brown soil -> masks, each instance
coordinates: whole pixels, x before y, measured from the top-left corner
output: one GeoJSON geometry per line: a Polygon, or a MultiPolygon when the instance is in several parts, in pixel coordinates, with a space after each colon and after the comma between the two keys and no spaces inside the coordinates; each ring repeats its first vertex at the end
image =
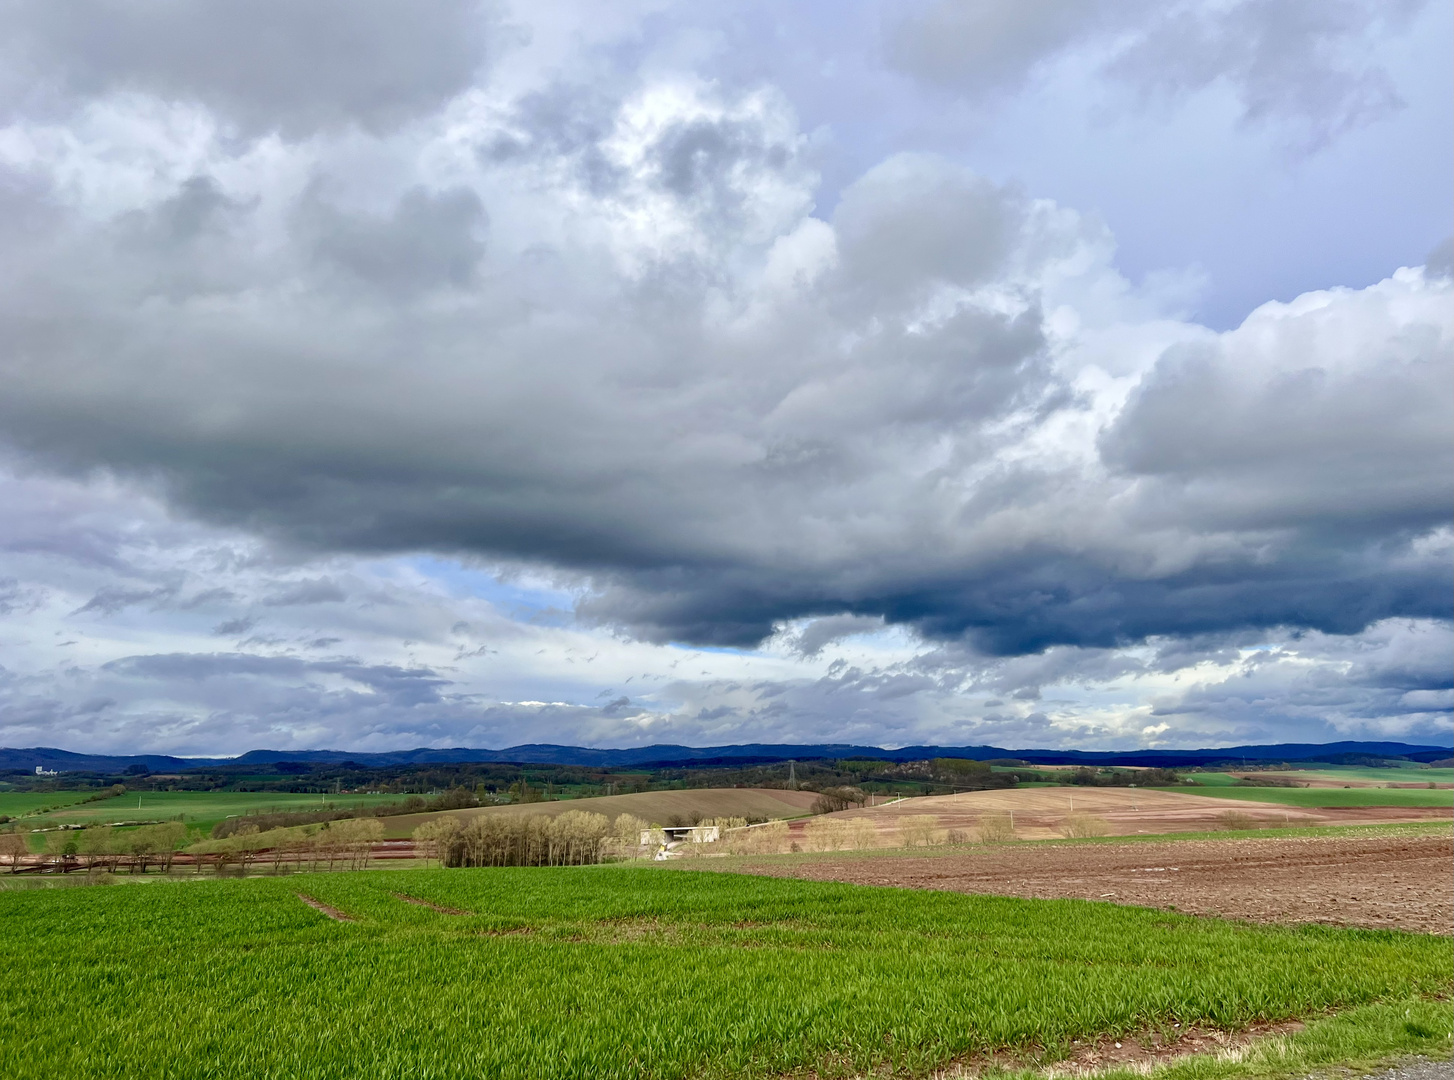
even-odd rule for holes
{"type": "Polygon", "coordinates": [[[468,915],[472,913],[463,910],[437,905],[431,902],[402,893],[391,893],[395,898],[410,904],[427,908],[443,914],[454,915],[468,915]]]}
{"type": "MultiPolygon", "coordinates": [[[[1305,808],[1184,793],[1141,789],[1056,787],[971,792],[953,795],[914,798],[886,805],[839,812],[830,817],[868,817],[887,837],[896,837],[904,816],[935,815],[942,830],[958,830],[974,838],[984,814],[1012,814],[1017,839],[1051,839],[1061,837],[1067,821],[1073,817],[1092,817],[1103,835],[1129,835],[1208,831],[1222,828],[1230,815],[1243,820],[1246,827],[1302,826],[1402,822],[1454,818],[1447,807],[1387,807],[1305,808]]],[[[806,823],[793,824],[794,838],[806,823]]]]}
{"type": "MultiPolygon", "coordinates": [[[[1112,1068],[1128,1066],[1141,1069],[1164,1065],[1192,1055],[1214,1053],[1246,1047],[1258,1040],[1303,1030],[1305,1025],[1301,1020],[1277,1023],[1258,1023],[1234,1032],[1194,1026],[1182,1027],[1177,1025],[1165,1032],[1150,1032],[1075,1042],[1068,1057],[1055,1062],[1041,1071],[1045,1077],[1078,1077],[1112,1068]]],[[[935,1073],[935,1080],[977,1076],[999,1069],[1023,1069],[1038,1064],[1033,1055],[1001,1053],[967,1058],[935,1073]]]]}
{"type": "Polygon", "coordinates": [[[297,895],[300,900],[309,906],[319,911],[331,919],[341,922],[354,922],[355,920],[342,912],[311,897],[301,893],[297,895]]]}
{"type": "Polygon", "coordinates": [[[1047,844],[955,847],[930,855],[883,852],[694,861],[693,868],[733,870],[783,877],[1038,898],[1076,898],[1139,905],[1262,922],[1319,923],[1447,934],[1454,932],[1454,880],[1450,873],[1454,839],[1448,836],[1364,837],[1334,836],[1047,844]]]}

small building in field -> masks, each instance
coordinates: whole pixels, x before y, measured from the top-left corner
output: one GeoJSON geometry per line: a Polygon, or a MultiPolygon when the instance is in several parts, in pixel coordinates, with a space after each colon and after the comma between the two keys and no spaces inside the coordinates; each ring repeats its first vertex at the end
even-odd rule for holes
{"type": "Polygon", "coordinates": [[[721,834],[721,827],[716,825],[699,825],[695,826],[673,826],[642,830],[639,843],[643,846],[664,842],[668,846],[686,842],[693,843],[707,843],[719,841],[721,834]]]}

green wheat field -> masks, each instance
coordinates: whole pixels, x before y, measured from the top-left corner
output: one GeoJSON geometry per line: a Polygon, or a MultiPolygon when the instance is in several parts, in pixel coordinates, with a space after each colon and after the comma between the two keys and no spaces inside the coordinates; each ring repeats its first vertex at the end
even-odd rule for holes
{"type": "Polygon", "coordinates": [[[854,1076],[873,1069],[918,1076],[957,1058],[1003,1047],[1051,1060],[1077,1038],[1197,1023],[1231,1028],[1375,1002],[1448,996],[1454,979],[1454,953],[1447,938],[1382,931],[1263,927],[1083,901],[1035,901],[627,867],[381,871],[0,892],[0,1072],[9,1077],[511,1077],[775,1077],[813,1068],[822,1076],[854,1076]],[[354,920],[343,923],[302,902],[301,893],[354,920]]]}

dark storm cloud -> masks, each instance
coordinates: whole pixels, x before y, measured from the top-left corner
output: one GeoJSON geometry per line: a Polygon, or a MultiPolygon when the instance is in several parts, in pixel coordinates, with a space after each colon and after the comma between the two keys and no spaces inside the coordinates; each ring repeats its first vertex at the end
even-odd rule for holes
{"type": "Polygon", "coordinates": [[[201,5],[179,0],[79,0],[61,5],[9,0],[0,5],[0,38],[9,74],[0,84],[11,108],[46,106],[47,93],[82,99],[115,91],[136,91],[208,107],[249,133],[278,131],[289,138],[351,123],[380,131],[431,111],[469,86],[501,33],[491,5],[473,0],[419,0],[405,4],[386,0],[247,0],[201,5]]]}
{"type": "Polygon", "coordinates": [[[1373,30],[1406,25],[1427,0],[1240,0],[1226,5],[1189,1],[1167,4],[1102,0],[930,0],[890,24],[884,44],[890,64],[929,83],[974,96],[1017,88],[1044,66],[1080,44],[1108,51],[1103,73],[1146,98],[1173,98],[1221,83],[1233,89],[1247,121],[1282,119],[1305,125],[1312,145],[1372,119],[1400,105],[1388,73],[1369,62],[1362,53],[1373,30]]]}

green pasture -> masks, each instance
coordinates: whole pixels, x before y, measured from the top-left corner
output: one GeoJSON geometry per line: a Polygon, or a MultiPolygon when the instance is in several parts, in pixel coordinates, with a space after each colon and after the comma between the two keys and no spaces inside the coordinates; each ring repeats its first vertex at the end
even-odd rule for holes
{"type": "Polygon", "coordinates": [[[1173,791],[1234,800],[1261,802],[1307,808],[1367,807],[1376,806],[1407,807],[1454,807],[1454,789],[1320,788],[1289,788],[1238,786],[1236,778],[1226,774],[1199,773],[1192,775],[1197,784],[1157,788],[1151,790],[1173,791]]]}
{"type": "Polygon", "coordinates": [[[1352,781],[1375,783],[1454,783],[1454,768],[1411,767],[1407,768],[1385,768],[1330,766],[1321,766],[1311,769],[1291,769],[1278,771],[1300,778],[1317,779],[1335,782],[1352,781]]]}
{"type": "Polygon", "coordinates": [[[261,812],[317,810],[335,808],[343,809],[398,800],[376,795],[224,792],[129,792],[117,797],[63,808],[44,815],[25,819],[31,829],[63,824],[113,823],[172,819],[180,816],[187,824],[205,829],[230,816],[261,812]]]}
{"type": "Polygon", "coordinates": [[[62,807],[76,803],[89,797],[94,791],[68,791],[47,793],[15,792],[0,791],[0,816],[17,817],[48,807],[62,807]]]}
{"type": "Polygon", "coordinates": [[[12,1077],[556,1078],[776,1077],[810,1069],[825,1077],[926,1074],[959,1056],[1004,1048],[1053,1060],[1075,1039],[1191,1024],[1233,1027],[1385,1002],[1421,1009],[1415,1028],[1400,1020],[1404,1042],[1447,1044],[1447,1006],[1421,1002],[1454,988],[1454,956],[1447,939],[1387,931],[1260,927],[1084,901],[1037,901],[636,867],[381,871],[0,893],[0,969],[8,973],[0,1005],[0,1060],[12,1077]],[[308,895],[356,920],[338,923],[301,902],[308,895]],[[450,914],[406,901],[398,893],[451,910],[450,914]]]}

